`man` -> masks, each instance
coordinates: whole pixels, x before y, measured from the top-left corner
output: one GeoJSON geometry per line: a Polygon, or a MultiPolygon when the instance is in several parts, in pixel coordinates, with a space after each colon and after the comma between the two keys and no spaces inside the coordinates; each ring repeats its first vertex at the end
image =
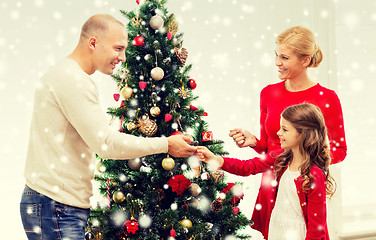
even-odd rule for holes
{"type": "Polygon", "coordinates": [[[114,130],[108,125],[108,121],[99,104],[97,86],[89,76],[98,70],[105,74],[112,74],[115,67],[118,63],[125,61],[125,50],[127,46],[127,34],[124,25],[110,15],[95,15],[87,20],[82,28],[79,42],[73,53],[53,67],[43,76],[35,94],[34,109],[30,133],[30,139],[25,169],[26,184],[20,206],[21,215],[25,231],[29,239],[59,239],[80,240],[84,239],[84,230],[90,211],[90,204],[89,199],[92,194],[91,181],[94,175],[94,152],[103,158],[118,159],[130,159],[152,154],[168,153],[176,157],[187,157],[195,152],[196,148],[186,143],[193,141],[191,137],[180,135],[158,138],[145,138],[124,134],[114,130]]]}

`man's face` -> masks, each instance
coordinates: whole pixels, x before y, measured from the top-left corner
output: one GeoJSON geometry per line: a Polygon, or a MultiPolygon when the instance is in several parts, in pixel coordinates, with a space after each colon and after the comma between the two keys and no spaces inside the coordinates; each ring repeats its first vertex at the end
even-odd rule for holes
{"type": "Polygon", "coordinates": [[[105,74],[111,75],[117,64],[126,60],[125,54],[125,50],[127,46],[128,35],[124,27],[119,24],[113,23],[109,23],[109,29],[105,35],[99,40],[96,48],[95,57],[95,68],[101,72],[105,74]]]}

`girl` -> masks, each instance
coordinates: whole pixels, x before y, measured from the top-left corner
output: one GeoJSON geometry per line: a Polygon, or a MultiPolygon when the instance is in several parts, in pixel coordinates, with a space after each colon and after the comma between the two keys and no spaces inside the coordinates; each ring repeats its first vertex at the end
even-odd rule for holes
{"type": "Polygon", "coordinates": [[[268,211],[266,221],[265,239],[273,240],[278,239],[295,240],[312,239],[329,240],[326,219],[326,196],[331,197],[334,192],[335,183],[329,174],[329,166],[331,161],[326,128],[324,118],[319,108],[312,104],[304,103],[287,107],[281,114],[280,128],[278,134],[282,149],[273,151],[262,157],[258,157],[244,161],[232,158],[224,158],[216,156],[205,147],[199,147],[198,156],[203,162],[215,161],[223,170],[236,175],[247,176],[273,169],[277,180],[273,183],[272,199],[268,203],[268,211]]]}
{"type": "MultiPolygon", "coordinates": [[[[328,135],[331,152],[332,165],[343,161],[347,153],[347,149],[341,103],[337,95],[334,91],[324,87],[317,83],[311,80],[308,74],[308,68],[314,68],[318,67],[324,57],[321,50],[315,40],[314,35],[309,29],[301,26],[296,26],[287,29],[278,36],[276,40],[275,59],[275,64],[278,70],[278,76],[282,81],[267,86],[261,91],[260,98],[260,135],[258,140],[254,135],[247,131],[242,129],[235,129],[229,132],[239,147],[251,147],[259,154],[269,153],[277,149],[281,148],[277,132],[279,128],[280,116],[283,110],[289,106],[305,102],[314,104],[320,108],[324,117],[328,131],[328,135]]],[[[265,234],[267,230],[265,223],[268,211],[267,204],[273,196],[271,184],[274,180],[272,171],[266,171],[263,174],[258,196],[256,202],[256,206],[263,205],[263,208],[254,208],[252,219],[254,223],[253,228],[265,234]]],[[[334,230],[336,226],[328,226],[334,230]]]]}

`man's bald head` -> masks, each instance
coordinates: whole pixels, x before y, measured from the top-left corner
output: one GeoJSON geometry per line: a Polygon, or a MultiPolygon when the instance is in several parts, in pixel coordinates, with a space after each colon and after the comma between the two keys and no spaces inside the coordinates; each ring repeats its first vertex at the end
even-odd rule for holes
{"type": "Polygon", "coordinates": [[[105,36],[109,29],[111,24],[117,24],[125,28],[123,23],[122,23],[112,16],[107,14],[98,14],[89,18],[84,24],[81,29],[80,42],[88,39],[92,37],[103,38],[101,37],[105,36]]]}

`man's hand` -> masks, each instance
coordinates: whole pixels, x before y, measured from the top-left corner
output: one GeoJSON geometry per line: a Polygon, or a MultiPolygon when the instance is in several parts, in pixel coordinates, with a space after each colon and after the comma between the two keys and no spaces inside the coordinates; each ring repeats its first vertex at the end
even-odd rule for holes
{"type": "Polygon", "coordinates": [[[176,157],[187,157],[195,153],[197,149],[197,147],[191,146],[190,145],[193,141],[192,137],[188,135],[175,135],[167,137],[168,143],[168,153],[173,156],[176,157]]]}
{"type": "Polygon", "coordinates": [[[257,140],[255,136],[245,129],[236,128],[232,130],[230,130],[229,136],[233,138],[233,139],[240,148],[247,147],[252,147],[252,148],[256,147],[257,143],[257,140]]]}

